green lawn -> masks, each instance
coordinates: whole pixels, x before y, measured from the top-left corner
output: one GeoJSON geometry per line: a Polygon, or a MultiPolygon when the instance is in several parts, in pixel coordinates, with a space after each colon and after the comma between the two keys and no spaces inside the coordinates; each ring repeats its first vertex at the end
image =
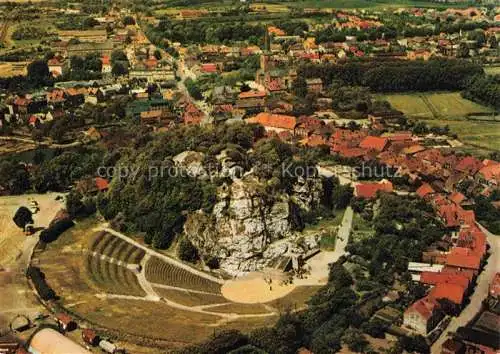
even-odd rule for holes
{"type": "Polygon", "coordinates": [[[335,244],[337,235],[337,228],[341,223],[344,215],[345,209],[335,211],[335,217],[324,218],[319,221],[315,224],[307,225],[303,232],[306,235],[314,234],[318,234],[321,236],[320,243],[320,248],[324,250],[332,250],[335,248],[335,244]]]}
{"type": "Polygon", "coordinates": [[[460,149],[466,152],[484,155],[494,150],[500,150],[500,122],[471,121],[466,119],[466,114],[476,112],[492,112],[492,109],[481,105],[466,99],[462,98],[458,92],[441,92],[439,93],[428,93],[396,94],[380,95],[379,98],[388,100],[393,107],[405,113],[409,118],[426,120],[429,125],[443,126],[448,125],[453,133],[457,134],[459,139],[466,145],[460,149]]]}
{"type": "Polygon", "coordinates": [[[395,108],[402,111],[410,118],[420,118],[431,119],[435,118],[448,120],[461,119],[465,118],[466,114],[477,112],[489,112],[493,111],[489,108],[466,99],[462,98],[459,92],[439,92],[437,93],[424,93],[394,94],[380,95],[379,97],[388,101],[395,108]]]}

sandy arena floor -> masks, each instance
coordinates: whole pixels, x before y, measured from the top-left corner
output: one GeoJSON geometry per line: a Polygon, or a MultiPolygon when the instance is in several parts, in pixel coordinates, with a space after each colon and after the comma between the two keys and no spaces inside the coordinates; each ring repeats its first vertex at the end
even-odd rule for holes
{"type": "Polygon", "coordinates": [[[234,280],[227,281],[222,287],[222,295],[229,300],[241,303],[265,303],[283,297],[295,289],[296,286],[292,284],[282,285],[281,284],[284,279],[283,275],[266,272],[255,272],[234,280]]]}

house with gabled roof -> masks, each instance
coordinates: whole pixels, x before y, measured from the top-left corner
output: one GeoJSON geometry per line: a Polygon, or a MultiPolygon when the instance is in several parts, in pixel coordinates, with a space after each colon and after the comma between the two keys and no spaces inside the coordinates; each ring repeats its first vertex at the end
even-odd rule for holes
{"type": "Polygon", "coordinates": [[[382,180],[378,182],[361,183],[355,184],[355,196],[362,198],[371,199],[376,197],[378,192],[391,193],[393,190],[393,185],[390,181],[386,180],[382,180]]]}
{"type": "Polygon", "coordinates": [[[376,136],[367,136],[360,142],[359,147],[360,147],[367,150],[373,150],[378,152],[382,152],[387,146],[389,142],[387,138],[380,137],[376,136]]]}
{"type": "Polygon", "coordinates": [[[444,316],[444,313],[441,311],[439,303],[434,299],[429,297],[425,297],[418,300],[408,307],[404,313],[403,321],[403,325],[418,334],[425,336],[433,329],[434,329],[444,316]]]}
{"type": "Polygon", "coordinates": [[[426,183],[423,183],[416,191],[416,193],[419,197],[424,198],[429,195],[431,195],[435,193],[434,189],[432,188],[430,184],[426,183]]]}
{"type": "Polygon", "coordinates": [[[288,131],[292,134],[297,124],[297,119],[293,116],[278,114],[271,114],[266,112],[262,112],[257,115],[246,120],[249,123],[256,123],[260,124],[264,127],[266,131],[273,131],[277,132],[288,131]]]}

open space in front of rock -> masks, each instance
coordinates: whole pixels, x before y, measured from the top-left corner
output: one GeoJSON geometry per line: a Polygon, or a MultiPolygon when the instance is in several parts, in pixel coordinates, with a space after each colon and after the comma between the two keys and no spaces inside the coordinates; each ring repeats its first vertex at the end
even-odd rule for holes
{"type": "Polygon", "coordinates": [[[296,286],[292,284],[282,284],[287,279],[282,275],[278,274],[277,272],[272,274],[261,272],[254,272],[233,280],[227,281],[222,287],[222,295],[229,300],[240,303],[266,303],[280,298],[285,296],[294,290],[296,286]]]}

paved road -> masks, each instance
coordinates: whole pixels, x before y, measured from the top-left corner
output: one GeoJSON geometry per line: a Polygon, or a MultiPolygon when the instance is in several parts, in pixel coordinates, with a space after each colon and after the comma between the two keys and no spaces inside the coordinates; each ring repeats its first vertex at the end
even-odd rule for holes
{"type": "Polygon", "coordinates": [[[480,310],[482,301],[487,297],[488,293],[489,285],[495,274],[495,273],[500,271],[500,237],[491,233],[479,224],[478,225],[483,231],[487,235],[487,239],[490,246],[490,256],[487,264],[477,279],[477,284],[470,298],[470,302],[460,314],[459,316],[452,319],[447,329],[442,334],[438,340],[431,346],[431,353],[436,354],[441,353],[441,346],[448,337],[448,334],[456,332],[458,328],[467,325],[480,310]]]}
{"type": "Polygon", "coordinates": [[[351,207],[347,207],[346,209],[338,232],[334,251],[322,251],[307,261],[307,265],[311,268],[309,276],[305,279],[294,279],[294,285],[322,285],[327,284],[329,272],[329,264],[335,262],[346,253],[345,249],[348,243],[350,234],[352,229],[353,211],[351,207]]]}

